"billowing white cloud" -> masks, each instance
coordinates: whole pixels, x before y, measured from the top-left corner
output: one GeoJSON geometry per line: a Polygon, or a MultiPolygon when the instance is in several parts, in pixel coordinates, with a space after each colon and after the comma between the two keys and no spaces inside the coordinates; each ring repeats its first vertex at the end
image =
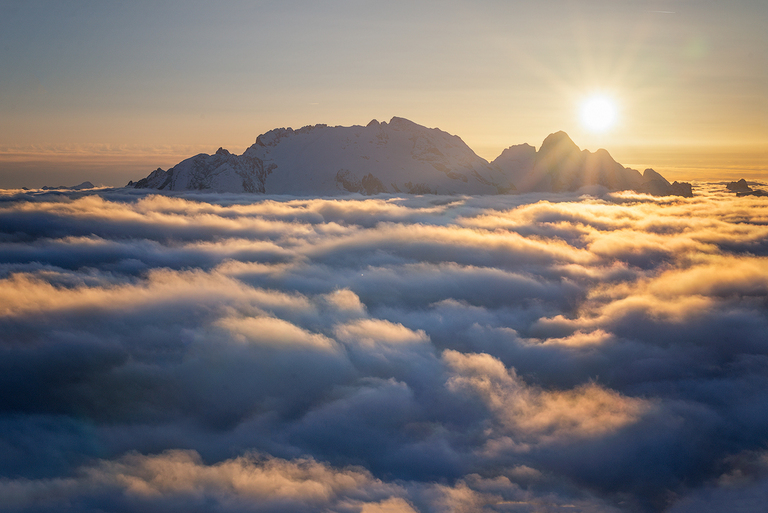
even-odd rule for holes
{"type": "Polygon", "coordinates": [[[374,319],[361,319],[335,327],[335,334],[338,339],[351,344],[359,344],[366,347],[372,347],[378,345],[395,346],[428,342],[428,338],[423,330],[413,331],[400,324],[395,324],[389,321],[374,319]]]}
{"type": "Polygon", "coordinates": [[[768,200],[726,195],[717,184],[699,184],[695,198],[658,198],[626,192],[594,198],[575,194],[460,197],[293,198],[195,194],[147,195],[133,191],[4,194],[0,203],[0,497],[10,510],[72,511],[202,509],[213,503],[222,511],[452,512],[457,511],[692,511],[706,504],[725,504],[742,492],[746,512],[766,488],[763,452],[768,431],[768,241],[768,200]]]}
{"type": "MultiPolygon", "coordinates": [[[[447,382],[448,390],[475,394],[492,412],[501,426],[500,431],[511,444],[553,442],[576,437],[593,437],[608,434],[637,421],[653,406],[645,400],[625,397],[590,382],[572,390],[548,391],[529,386],[518,377],[514,369],[506,369],[500,361],[486,354],[463,354],[449,349],[442,355],[453,374],[447,382]]],[[[493,445],[498,446],[498,441],[493,439],[493,445]]]]}
{"type": "Polygon", "coordinates": [[[217,325],[225,329],[232,334],[234,340],[247,344],[268,345],[279,348],[291,347],[332,351],[337,347],[334,341],[322,335],[308,332],[282,319],[264,316],[243,318],[227,317],[218,321],[217,325]]]}
{"type": "Polygon", "coordinates": [[[387,511],[390,506],[406,504],[402,498],[390,496],[404,493],[398,486],[384,483],[362,468],[334,469],[308,458],[289,460],[247,454],[207,466],[195,451],[170,450],[157,455],[128,454],[116,460],[99,462],[93,466],[81,468],[78,476],[66,479],[26,480],[5,480],[0,483],[0,494],[4,499],[4,506],[13,510],[41,507],[64,507],[69,500],[104,494],[113,495],[113,500],[141,508],[156,502],[171,507],[213,508],[225,511],[268,511],[278,509],[314,510],[330,508],[346,500],[356,499],[363,505],[368,504],[372,511],[387,511]],[[372,499],[370,503],[361,503],[360,498],[372,499]]]}

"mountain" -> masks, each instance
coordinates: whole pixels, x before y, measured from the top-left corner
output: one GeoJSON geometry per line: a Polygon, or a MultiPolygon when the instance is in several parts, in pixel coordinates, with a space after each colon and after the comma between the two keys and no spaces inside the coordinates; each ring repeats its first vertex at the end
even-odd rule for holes
{"type": "Polygon", "coordinates": [[[662,175],[652,169],[646,169],[643,174],[643,182],[641,186],[635,190],[657,196],[661,196],[674,195],[686,197],[693,197],[691,184],[687,183],[674,181],[671,185],[662,175]]]}
{"type": "Polygon", "coordinates": [[[736,182],[731,182],[727,184],[726,188],[730,191],[738,193],[750,193],[754,191],[743,178],[736,182]]]}
{"type": "Polygon", "coordinates": [[[768,192],[760,189],[752,189],[746,181],[745,179],[741,179],[736,182],[731,182],[725,186],[729,191],[734,192],[740,197],[747,196],[751,196],[768,197],[768,192]]]}
{"type": "Polygon", "coordinates": [[[79,184],[70,187],[62,186],[50,187],[52,186],[44,186],[40,189],[45,190],[83,190],[96,188],[90,181],[86,181],[79,184]]]}
{"type": "Polygon", "coordinates": [[[257,192],[274,194],[329,195],[351,192],[367,194],[386,193],[493,194],[514,190],[514,186],[500,170],[475,154],[460,138],[437,129],[429,129],[402,118],[393,117],[389,123],[373,120],[367,126],[331,127],[324,125],[307,126],[297,130],[286,128],[275,129],[259,136],[254,144],[240,156],[230,154],[227,150],[219,149],[214,155],[200,154],[183,161],[167,171],[157,169],[144,179],[129,183],[129,187],[169,190],[209,190],[223,192],[257,192]]]}
{"type": "Polygon", "coordinates": [[[612,190],[635,189],[642,184],[642,176],[638,171],[626,168],[615,162],[606,150],[602,150],[592,153],[586,150],[581,151],[565,132],[560,131],[552,134],[546,138],[537,152],[530,147],[513,147],[506,150],[492,163],[508,175],[515,177],[515,184],[520,192],[552,192],[573,191],[586,186],[600,185],[612,190]],[[519,156],[516,160],[511,155],[519,156]]]}
{"type": "Polygon", "coordinates": [[[586,186],[601,186],[611,191],[630,189],[660,195],[673,194],[690,195],[690,186],[671,184],[653,170],[646,170],[645,175],[617,163],[605,149],[591,152],[579,149],[564,131],[547,136],[538,151],[528,144],[509,147],[492,164],[477,155],[458,137],[435,128],[430,129],[402,118],[393,117],[389,123],[373,120],[367,126],[331,127],[324,125],[307,126],[300,129],[278,128],[263,134],[239,157],[220,147],[214,155],[200,154],[185,160],[166,171],[159,168],[137,182],[129,182],[128,187],[164,190],[197,190],[304,195],[335,195],[347,193],[375,194],[379,193],[492,194],[515,192],[550,192],[573,191],[586,186]]]}
{"type": "Polygon", "coordinates": [[[158,168],[145,178],[135,182],[129,182],[128,187],[156,189],[163,190],[207,190],[219,192],[238,192],[265,193],[264,180],[266,173],[262,161],[244,155],[240,157],[232,154],[223,148],[219,148],[214,155],[200,154],[185,160],[166,171],[158,168]]]}
{"type": "Polygon", "coordinates": [[[594,186],[602,186],[611,191],[630,190],[656,195],[669,195],[692,196],[690,184],[670,184],[663,176],[649,168],[642,175],[636,170],[625,167],[615,161],[606,150],[600,149],[593,153],[579,148],[565,132],[560,131],[549,135],[544,141],[538,151],[526,144],[513,146],[505,150],[491,163],[510,178],[520,192],[552,192],[575,191],[583,187],[594,186]]]}

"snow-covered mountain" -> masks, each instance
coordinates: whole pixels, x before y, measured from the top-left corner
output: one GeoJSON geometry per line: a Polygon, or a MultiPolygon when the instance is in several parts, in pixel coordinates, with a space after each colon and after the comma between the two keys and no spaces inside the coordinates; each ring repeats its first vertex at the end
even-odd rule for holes
{"type": "Polygon", "coordinates": [[[156,189],[163,190],[207,190],[219,192],[265,192],[264,181],[267,172],[264,168],[261,161],[250,157],[233,155],[223,148],[219,148],[214,155],[200,154],[183,161],[166,171],[158,168],[145,178],[135,182],[129,182],[128,187],[156,189]]]}
{"type": "Polygon", "coordinates": [[[452,194],[494,194],[514,190],[514,186],[501,171],[474,153],[460,138],[437,129],[429,129],[402,118],[394,117],[389,123],[373,120],[367,126],[331,127],[324,125],[307,126],[301,129],[279,128],[259,136],[254,144],[239,157],[221,148],[213,155],[201,154],[185,160],[167,171],[158,169],[141,181],[128,183],[130,187],[169,190],[209,190],[223,192],[258,192],[274,194],[329,195],[351,192],[370,194],[389,192],[452,194]]]}
{"type": "Polygon", "coordinates": [[[599,185],[613,191],[631,189],[654,194],[681,194],[654,170],[646,170],[646,177],[617,163],[604,149],[596,152],[581,151],[563,131],[547,136],[539,151],[527,144],[509,147],[492,164],[478,156],[458,137],[434,128],[430,129],[402,118],[393,117],[389,123],[373,120],[367,126],[331,127],[324,125],[307,126],[297,130],[282,128],[272,130],[262,135],[240,157],[220,148],[214,155],[200,154],[185,160],[166,171],[158,169],[142,180],[128,183],[128,187],[168,190],[207,190],[221,192],[243,192],[304,195],[334,195],[354,192],[369,195],[380,193],[489,194],[538,191],[545,192],[573,191],[585,186],[599,185]]]}

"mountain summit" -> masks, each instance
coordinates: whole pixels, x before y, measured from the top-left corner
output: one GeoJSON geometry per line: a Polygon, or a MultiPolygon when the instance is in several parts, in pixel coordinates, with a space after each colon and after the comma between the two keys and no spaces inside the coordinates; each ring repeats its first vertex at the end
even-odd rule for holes
{"type": "Polygon", "coordinates": [[[573,191],[586,186],[602,186],[612,191],[629,189],[638,190],[644,182],[643,176],[636,170],[624,167],[616,162],[605,149],[601,149],[593,153],[579,148],[564,131],[551,134],[546,138],[537,152],[527,145],[523,148],[513,146],[505,151],[492,163],[506,174],[512,177],[518,189],[523,192],[552,192],[573,191]],[[518,155],[525,152],[525,158],[510,159],[510,155],[518,155]]]}
{"type": "Polygon", "coordinates": [[[580,150],[564,132],[558,132],[547,137],[538,152],[527,144],[508,148],[492,164],[477,155],[458,137],[435,128],[427,128],[403,118],[393,117],[388,123],[373,120],[365,126],[331,127],[324,125],[306,126],[300,129],[278,128],[258,136],[255,143],[239,157],[220,147],[214,155],[200,154],[187,159],[166,171],[159,168],[137,182],[129,182],[128,187],[164,190],[207,190],[219,192],[239,192],[327,196],[348,193],[375,194],[379,193],[494,194],[514,192],[575,190],[586,185],[601,185],[610,190],[639,189],[644,182],[642,175],[615,162],[604,149],[594,153],[580,150]]]}

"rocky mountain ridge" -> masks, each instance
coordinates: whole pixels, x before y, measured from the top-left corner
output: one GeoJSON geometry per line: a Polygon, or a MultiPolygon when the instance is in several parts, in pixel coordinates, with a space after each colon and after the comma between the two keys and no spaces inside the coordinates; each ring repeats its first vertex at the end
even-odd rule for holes
{"type": "Polygon", "coordinates": [[[40,190],[84,190],[96,188],[90,181],[86,181],[79,184],[72,186],[43,186],[40,190]]]}
{"type": "Polygon", "coordinates": [[[476,155],[459,137],[437,129],[424,127],[403,118],[393,117],[389,123],[373,120],[368,125],[351,127],[319,125],[307,126],[300,129],[278,128],[258,136],[255,143],[239,157],[221,148],[212,155],[200,154],[184,160],[166,171],[159,168],[137,182],[130,181],[127,187],[163,190],[204,190],[224,192],[306,195],[336,195],[350,193],[369,195],[381,193],[485,194],[574,191],[584,186],[601,186],[611,191],[629,189],[659,195],[673,194],[691,196],[690,186],[670,183],[654,170],[647,170],[645,175],[618,164],[605,149],[593,153],[579,148],[563,131],[547,137],[538,151],[528,144],[509,147],[491,163],[476,155]]]}
{"type": "MultiPolygon", "coordinates": [[[[761,189],[753,189],[750,184],[743,178],[735,182],[731,182],[726,185],[727,190],[734,192],[740,197],[747,196],[751,196],[768,197],[768,192],[761,189]]],[[[752,185],[758,185],[753,183],[752,185]]]]}

